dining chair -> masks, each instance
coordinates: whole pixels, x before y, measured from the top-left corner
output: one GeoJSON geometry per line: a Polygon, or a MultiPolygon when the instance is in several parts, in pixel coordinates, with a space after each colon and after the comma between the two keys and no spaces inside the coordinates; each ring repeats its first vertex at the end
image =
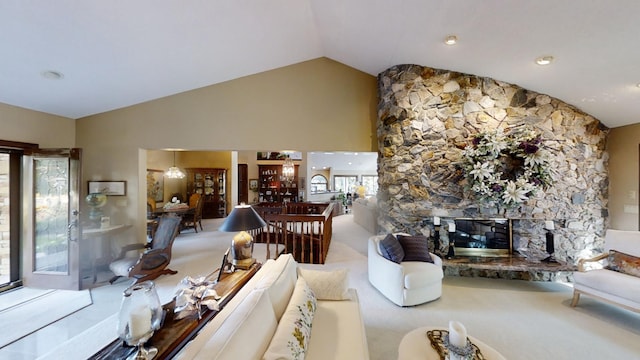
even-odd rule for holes
{"type": "Polygon", "coordinates": [[[200,226],[200,230],[203,230],[202,223],[201,224],[202,216],[202,211],[204,203],[203,197],[198,194],[193,194],[190,199],[190,209],[191,207],[191,200],[195,201],[194,207],[192,212],[187,213],[182,216],[181,230],[193,228],[196,233],[198,232],[198,225],[200,226]],[[193,196],[198,195],[197,198],[193,196]]]}
{"type": "Polygon", "coordinates": [[[147,235],[149,238],[153,238],[155,232],[158,225],[156,210],[157,210],[156,200],[148,196],[147,201],[147,235]]]}

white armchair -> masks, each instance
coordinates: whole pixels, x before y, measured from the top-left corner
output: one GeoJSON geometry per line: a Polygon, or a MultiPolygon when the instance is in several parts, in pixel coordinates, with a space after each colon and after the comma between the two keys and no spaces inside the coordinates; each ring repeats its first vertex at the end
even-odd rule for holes
{"type": "Polygon", "coordinates": [[[430,254],[435,263],[416,261],[404,261],[398,264],[383,257],[378,244],[387,235],[378,235],[370,238],[368,244],[368,272],[369,282],[386,297],[398,306],[413,306],[438,299],[442,294],[442,284],[443,274],[441,258],[431,252],[430,254]]]}

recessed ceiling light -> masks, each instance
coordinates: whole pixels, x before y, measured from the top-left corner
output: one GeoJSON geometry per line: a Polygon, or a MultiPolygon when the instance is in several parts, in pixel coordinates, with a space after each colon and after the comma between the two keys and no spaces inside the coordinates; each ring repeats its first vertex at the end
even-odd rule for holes
{"type": "Polygon", "coordinates": [[[65,76],[60,72],[52,70],[46,70],[48,71],[43,71],[41,74],[44,78],[54,80],[58,80],[63,78],[65,76]]]}
{"type": "Polygon", "coordinates": [[[640,88],[640,83],[637,83],[636,86],[640,88]]]}
{"type": "Polygon", "coordinates": [[[458,40],[457,36],[453,35],[449,35],[444,39],[444,43],[448,45],[454,45],[456,44],[458,40]]]}
{"type": "Polygon", "coordinates": [[[554,57],[552,56],[543,56],[536,58],[535,62],[539,65],[549,65],[554,59],[554,57]]]}

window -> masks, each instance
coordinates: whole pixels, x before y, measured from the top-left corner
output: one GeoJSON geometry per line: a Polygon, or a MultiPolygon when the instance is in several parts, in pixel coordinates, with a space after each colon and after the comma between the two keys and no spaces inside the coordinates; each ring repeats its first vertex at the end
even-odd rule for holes
{"type": "Polygon", "coordinates": [[[334,178],[334,190],[340,192],[340,191],[346,193],[351,193],[355,192],[357,184],[358,184],[357,180],[357,176],[353,175],[354,176],[335,175],[334,178]]]}
{"type": "Polygon", "coordinates": [[[378,176],[376,175],[363,175],[362,178],[362,185],[365,187],[367,196],[374,196],[377,194],[378,188],[378,176]]]}
{"type": "Polygon", "coordinates": [[[326,178],[322,175],[316,174],[318,175],[314,175],[311,179],[311,193],[326,192],[327,190],[327,186],[328,182],[326,178]]]}

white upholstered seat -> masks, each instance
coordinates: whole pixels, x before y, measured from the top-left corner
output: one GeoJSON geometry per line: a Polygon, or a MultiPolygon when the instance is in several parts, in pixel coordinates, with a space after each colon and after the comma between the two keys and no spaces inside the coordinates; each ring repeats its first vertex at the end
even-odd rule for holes
{"type": "Polygon", "coordinates": [[[387,298],[397,305],[402,306],[413,306],[438,299],[442,294],[442,284],[443,274],[441,258],[431,252],[430,254],[435,263],[412,261],[398,263],[388,260],[382,256],[378,243],[387,235],[378,235],[370,238],[368,245],[368,275],[370,283],[387,298]]]}

